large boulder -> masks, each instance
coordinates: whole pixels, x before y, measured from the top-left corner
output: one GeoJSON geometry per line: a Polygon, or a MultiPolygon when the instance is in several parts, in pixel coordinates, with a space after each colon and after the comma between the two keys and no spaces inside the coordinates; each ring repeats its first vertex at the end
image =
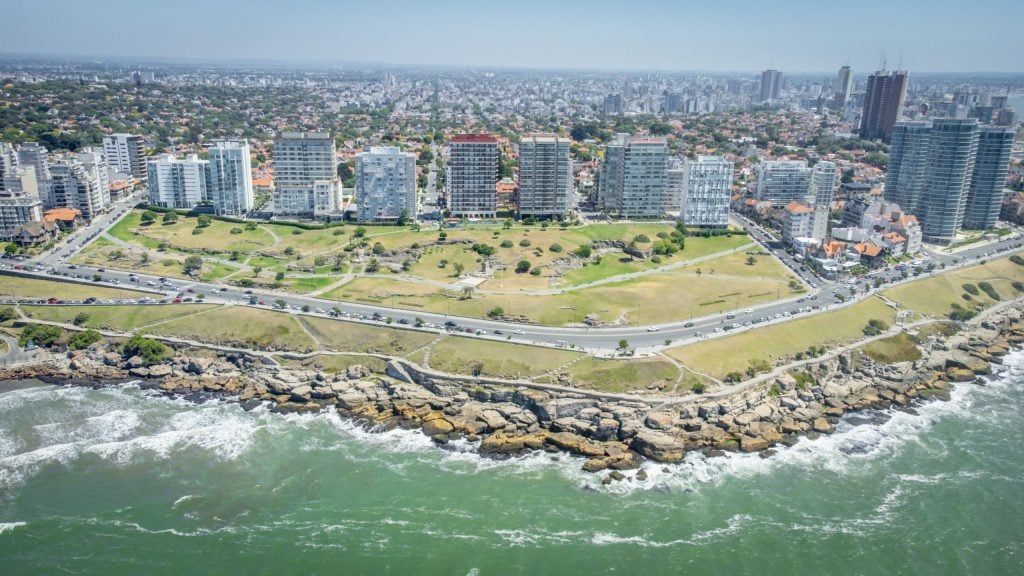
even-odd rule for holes
{"type": "Polygon", "coordinates": [[[521,451],[524,447],[524,441],[522,437],[508,436],[503,433],[495,433],[485,438],[481,443],[478,449],[480,453],[489,454],[512,454],[521,451]]]}
{"type": "Polygon", "coordinates": [[[422,425],[424,433],[432,437],[439,434],[447,435],[455,429],[453,424],[441,415],[437,415],[437,417],[424,421],[422,425]]]}
{"type": "Polygon", "coordinates": [[[663,412],[653,412],[648,414],[645,420],[645,425],[649,428],[656,430],[668,430],[672,428],[673,424],[673,417],[671,414],[663,412]]]}
{"type": "Polygon", "coordinates": [[[149,367],[149,377],[163,377],[167,376],[171,374],[172,370],[170,366],[165,364],[160,364],[149,367]]]}
{"type": "Polygon", "coordinates": [[[644,456],[660,462],[677,462],[682,460],[684,456],[684,445],[675,438],[663,432],[650,430],[642,430],[632,439],[631,447],[634,451],[644,456]]]}

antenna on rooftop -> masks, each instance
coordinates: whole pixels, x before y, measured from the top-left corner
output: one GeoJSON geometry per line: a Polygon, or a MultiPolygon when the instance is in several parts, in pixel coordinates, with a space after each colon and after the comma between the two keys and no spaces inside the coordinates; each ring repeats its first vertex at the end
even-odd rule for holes
{"type": "Polygon", "coordinates": [[[903,53],[900,49],[898,61],[897,70],[902,70],[903,68],[903,63],[902,61],[903,57],[903,53]]]}

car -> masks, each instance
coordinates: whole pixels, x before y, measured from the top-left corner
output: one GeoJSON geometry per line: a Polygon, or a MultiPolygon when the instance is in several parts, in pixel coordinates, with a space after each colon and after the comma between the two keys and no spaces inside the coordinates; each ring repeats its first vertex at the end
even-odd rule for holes
{"type": "Polygon", "coordinates": [[[700,338],[705,336],[705,333],[700,331],[696,332],[695,332],[694,336],[700,338]]]}
{"type": "Polygon", "coordinates": [[[410,321],[406,319],[402,318],[402,319],[397,320],[397,323],[402,325],[406,325],[410,324],[410,321]]]}
{"type": "Polygon", "coordinates": [[[735,314],[731,313],[729,313],[726,315],[726,319],[731,319],[735,318],[735,314]]]}
{"type": "Polygon", "coordinates": [[[694,324],[691,320],[690,322],[686,322],[684,325],[685,328],[689,328],[694,326],[694,324]]]}
{"type": "Polygon", "coordinates": [[[445,328],[453,328],[457,326],[456,322],[449,320],[444,323],[445,328]]]}
{"type": "Polygon", "coordinates": [[[647,329],[648,332],[656,332],[660,330],[661,329],[657,326],[649,326],[647,329]]]}
{"type": "Polygon", "coordinates": [[[523,330],[517,329],[512,331],[514,332],[513,333],[517,335],[525,335],[525,333],[523,330]]]}
{"type": "Polygon", "coordinates": [[[503,332],[499,329],[497,329],[493,331],[494,336],[495,335],[503,335],[503,332]]]}
{"type": "Polygon", "coordinates": [[[745,311],[745,313],[749,313],[748,314],[753,312],[753,309],[751,308],[747,308],[745,311]]]}

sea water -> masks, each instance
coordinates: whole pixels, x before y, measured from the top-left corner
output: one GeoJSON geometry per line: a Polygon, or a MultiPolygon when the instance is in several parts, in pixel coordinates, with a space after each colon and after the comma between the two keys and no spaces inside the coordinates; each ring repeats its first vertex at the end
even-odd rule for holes
{"type": "Polygon", "coordinates": [[[578,457],[539,453],[503,460],[480,458],[464,441],[442,450],[417,431],[367,432],[332,414],[282,416],[220,400],[197,404],[144,391],[135,386],[95,389],[9,383],[0,395],[0,574],[423,574],[484,576],[502,574],[1024,574],[1024,353],[1013,353],[996,374],[982,383],[957,385],[951,401],[924,404],[911,411],[864,412],[844,418],[836,433],[780,450],[771,458],[739,454],[710,459],[694,454],[678,465],[644,464],[649,478],[602,485],[600,476],[583,473],[578,457]]]}

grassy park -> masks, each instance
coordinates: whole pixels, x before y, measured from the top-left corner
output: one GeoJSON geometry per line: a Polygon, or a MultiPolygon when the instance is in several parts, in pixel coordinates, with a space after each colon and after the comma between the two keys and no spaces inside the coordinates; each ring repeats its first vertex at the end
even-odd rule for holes
{"type": "Polygon", "coordinates": [[[933,318],[945,318],[951,312],[954,304],[975,312],[982,310],[997,302],[985,291],[977,289],[983,282],[987,282],[1002,300],[1013,299],[1023,294],[1013,286],[1013,282],[1024,282],[1024,267],[1013,263],[1007,258],[1000,258],[978,265],[959,269],[890,288],[882,292],[884,296],[900,303],[903,307],[923,316],[933,318]],[[964,286],[974,286],[973,290],[964,286]]]}

